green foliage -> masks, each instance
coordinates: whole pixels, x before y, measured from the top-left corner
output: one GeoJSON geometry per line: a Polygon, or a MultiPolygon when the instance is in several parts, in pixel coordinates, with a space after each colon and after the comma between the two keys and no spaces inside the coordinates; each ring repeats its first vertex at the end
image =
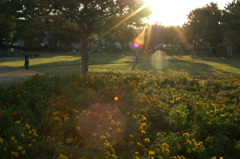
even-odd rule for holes
{"type": "Polygon", "coordinates": [[[221,13],[219,9],[218,8],[217,4],[211,3],[210,4],[205,6],[205,7],[195,9],[189,13],[188,17],[188,21],[185,25],[185,29],[188,36],[188,40],[194,47],[203,49],[206,48],[214,46],[214,48],[217,43],[222,43],[222,31],[220,23],[221,19],[221,13]]]}
{"type": "Polygon", "coordinates": [[[240,2],[236,0],[233,1],[227,5],[226,5],[225,9],[223,13],[223,20],[224,32],[224,36],[226,41],[231,47],[235,48],[239,46],[240,40],[239,36],[240,32],[239,26],[240,24],[238,19],[240,15],[240,2]]]}
{"type": "Polygon", "coordinates": [[[76,74],[70,76],[44,75],[37,75],[22,83],[14,83],[7,86],[1,85],[0,90],[0,153],[0,158],[74,158],[140,158],[145,159],[153,157],[157,158],[196,159],[220,157],[229,158],[237,157],[239,153],[239,132],[240,105],[239,78],[234,77],[218,78],[198,78],[185,75],[165,74],[151,74],[141,73],[129,75],[106,73],[104,74],[90,74],[86,75],[76,74]]]}

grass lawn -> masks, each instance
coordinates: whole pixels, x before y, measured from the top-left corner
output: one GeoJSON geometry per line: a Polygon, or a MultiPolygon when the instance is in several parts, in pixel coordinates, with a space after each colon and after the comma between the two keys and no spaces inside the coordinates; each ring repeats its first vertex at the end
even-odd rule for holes
{"type": "MultiPolygon", "coordinates": [[[[135,63],[135,58],[134,54],[118,53],[120,54],[115,53],[111,54],[94,54],[90,55],[89,68],[89,72],[103,72],[110,71],[124,73],[129,73],[137,71],[155,71],[177,73],[186,73],[190,75],[200,76],[209,75],[218,76],[218,75],[222,76],[230,74],[240,76],[240,58],[210,57],[206,57],[194,59],[188,56],[167,56],[163,58],[161,55],[140,55],[138,64],[135,63]]],[[[42,54],[40,57],[30,58],[30,70],[41,72],[47,74],[51,73],[70,74],[82,71],[81,70],[81,55],[53,54],[42,54]]],[[[11,58],[6,58],[0,59],[0,65],[10,66],[17,67],[23,67],[24,57],[15,57],[11,58]]]]}

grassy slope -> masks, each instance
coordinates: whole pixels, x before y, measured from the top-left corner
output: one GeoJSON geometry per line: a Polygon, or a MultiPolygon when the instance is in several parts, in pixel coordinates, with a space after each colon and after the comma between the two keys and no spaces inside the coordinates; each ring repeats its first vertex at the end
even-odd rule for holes
{"type": "MultiPolygon", "coordinates": [[[[240,76],[240,58],[225,58],[209,57],[193,59],[188,56],[169,56],[162,60],[161,56],[141,55],[139,60],[139,64],[135,64],[135,56],[129,56],[126,54],[91,54],[89,64],[89,72],[102,72],[111,71],[124,73],[128,73],[133,71],[159,71],[168,72],[183,73],[187,73],[191,75],[226,75],[231,74],[240,76]],[[161,69],[156,69],[160,66],[165,68],[161,69]]],[[[30,70],[46,73],[59,73],[64,74],[80,72],[81,70],[81,55],[51,54],[43,54],[39,57],[35,58],[30,58],[30,70]]],[[[24,59],[23,57],[18,57],[16,58],[9,58],[0,60],[0,65],[12,66],[17,67],[23,67],[24,59]]]]}

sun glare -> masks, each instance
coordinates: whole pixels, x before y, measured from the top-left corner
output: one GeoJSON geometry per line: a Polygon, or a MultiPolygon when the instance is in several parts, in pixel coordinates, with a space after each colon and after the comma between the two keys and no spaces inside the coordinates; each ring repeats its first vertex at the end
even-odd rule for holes
{"type": "Polygon", "coordinates": [[[152,13],[147,21],[151,24],[157,23],[168,26],[171,25],[181,25],[183,22],[185,17],[181,18],[177,18],[175,17],[179,17],[178,13],[177,13],[179,9],[177,6],[179,6],[179,2],[174,2],[167,0],[145,0],[145,5],[151,7],[152,11],[152,13]]]}
{"type": "Polygon", "coordinates": [[[152,12],[148,20],[148,23],[152,24],[157,23],[168,26],[171,25],[179,25],[182,23],[183,19],[175,18],[177,17],[175,8],[174,5],[176,4],[172,4],[172,1],[164,0],[145,0],[145,4],[150,7],[151,7],[152,11],[152,12]]]}
{"type": "Polygon", "coordinates": [[[152,9],[152,15],[149,17],[148,22],[150,24],[158,23],[166,26],[173,25],[180,25],[184,24],[187,20],[187,16],[190,12],[191,11],[196,8],[202,7],[211,2],[217,3],[220,8],[224,8],[224,5],[232,1],[230,0],[181,0],[143,0],[145,1],[145,5],[151,7],[152,9]]]}

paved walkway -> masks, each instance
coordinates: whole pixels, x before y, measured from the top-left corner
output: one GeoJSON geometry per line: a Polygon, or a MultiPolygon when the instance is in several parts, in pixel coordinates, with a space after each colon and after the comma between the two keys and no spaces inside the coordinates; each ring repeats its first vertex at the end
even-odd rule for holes
{"type": "Polygon", "coordinates": [[[0,84],[8,84],[14,82],[20,82],[25,80],[29,78],[33,75],[37,74],[38,72],[33,71],[29,70],[25,70],[24,68],[20,68],[5,66],[0,66],[0,84]]]}

